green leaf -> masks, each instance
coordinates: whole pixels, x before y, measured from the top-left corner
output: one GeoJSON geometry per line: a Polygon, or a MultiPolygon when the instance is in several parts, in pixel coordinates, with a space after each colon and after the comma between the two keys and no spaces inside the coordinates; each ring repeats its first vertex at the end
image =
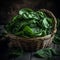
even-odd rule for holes
{"type": "Polygon", "coordinates": [[[47,20],[49,24],[52,24],[53,22],[53,18],[46,17],[47,20]]]}
{"type": "Polygon", "coordinates": [[[41,36],[42,37],[46,35],[46,31],[44,30],[39,30],[36,34],[35,32],[35,36],[38,36],[36,37],[41,36]]]}
{"type": "Polygon", "coordinates": [[[13,17],[12,21],[13,21],[17,20],[19,16],[17,15],[13,17]]]}
{"type": "Polygon", "coordinates": [[[57,55],[57,51],[55,49],[51,48],[50,49],[50,50],[53,56],[56,56],[57,55]]]}
{"type": "Polygon", "coordinates": [[[60,37],[59,37],[56,35],[53,41],[54,44],[60,44],[60,37]]]}
{"type": "Polygon", "coordinates": [[[20,16],[21,15],[27,12],[33,12],[33,10],[28,8],[24,8],[20,10],[19,11],[20,16]]]}
{"type": "Polygon", "coordinates": [[[37,23],[36,19],[33,19],[26,22],[29,24],[26,24],[32,28],[36,27],[35,28],[37,27],[36,21],[37,23]]]}
{"type": "Polygon", "coordinates": [[[45,28],[49,28],[49,24],[46,19],[45,17],[43,21],[43,25],[45,28]]]}
{"type": "Polygon", "coordinates": [[[56,54],[56,51],[54,49],[50,48],[43,48],[45,49],[38,50],[35,54],[35,56],[45,58],[50,58],[54,55],[52,54],[56,54]]]}
{"type": "Polygon", "coordinates": [[[39,19],[39,17],[37,13],[30,9],[26,8],[22,9],[19,11],[19,14],[25,18],[26,19],[30,19],[34,18],[35,19],[39,19]]]}
{"type": "Polygon", "coordinates": [[[19,47],[15,48],[17,47],[13,47],[9,49],[8,52],[9,56],[13,57],[16,56],[14,57],[21,56],[23,53],[23,49],[22,51],[19,47]]]}
{"type": "Polygon", "coordinates": [[[31,17],[30,12],[33,12],[33,10],[26,8],[22,9],[19,11],[19,14],[25,18],[26,19],[32,18],[31,17]]]}
{"type": "Polygon", "coordinates": [[[37,11],[38,14],[41,20],[41,18],[44,19],[42,18],[47,17],[45,13],[39,10],[40,11],[37,11]]]}
{"type": "Polygon", "coordinates": [[[24,32],[22,31],[18,32],[16,32],[15,35],[20,36],[24,36],[24,32]]]}
{"type": "Polygon", "coordinates": [[[33,37],[34,36],[34,32],[32,30],[29,26],[25,26],[25,28],[23,30],[25,34],[26,35],[30,37],[33,37]]]}

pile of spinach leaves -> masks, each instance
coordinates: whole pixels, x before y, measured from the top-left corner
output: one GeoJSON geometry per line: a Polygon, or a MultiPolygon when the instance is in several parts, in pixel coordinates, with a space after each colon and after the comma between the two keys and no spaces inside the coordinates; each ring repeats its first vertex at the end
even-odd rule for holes
{"type": "Polygon", "coordinates": [[[24,8],[18,11],[20,12],[15,16],[14,15],[13,19],[9,22],[8,23],[5,27],[5,28],[7,31],[8,32],[18,36],[25,37],[33,37],[42,36],[40,37],[50,34],[53,27],[52,22],[53,24],[53,18],[49,17],[45,12],[38,10],[40,11],[33,11],[32,9],[26,8],[24,8]]]}

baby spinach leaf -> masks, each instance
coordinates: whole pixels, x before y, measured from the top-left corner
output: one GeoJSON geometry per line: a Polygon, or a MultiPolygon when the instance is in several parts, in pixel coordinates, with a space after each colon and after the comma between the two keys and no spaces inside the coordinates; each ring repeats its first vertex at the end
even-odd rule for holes
{"type": "Polygon", "coordinates": [[[28,8],[24,8],[20,10],[19,11],[20,16],[21,15],[27,12],[33,12],[33,10],[28,8]]]}
{"type": "Polygon", "coordinates": [[[23,30],[25,34],[26,35],[32,37],[34,36],[34,32],[32,30],[29,26],[25,26],[25,28],[23,30]]]}
{"type": "Polygon", "coordinates": [[[37,27],[36,21],[37,23],[36,19],[33,19],[26,22],[29,24],[26,24],[32,28],[36,27],[35,28],[37,27]]]}
{"type": "Polygon", "coordinates": [[[52,24],[53,22],[53,18],[46,17],[47,20],[49,24],[52,24]]]}
{"type": "Polygon", "coordinates": [[[37,11],[38,15],[39,15],[40,19],[44,19],[42,18],[47,17],[45,13],[41,11],[37,11]]]}
{"type": "Polygon", "coordinates": [[[31,12],[33,12],[33,10],[26,8],[22,9],[19,11],[19,14],[25,18],[26,19],[28,19],[32,17],[30,13],[31,12]]]}
{"type": "Polygon", "coordinates": [[[37,13],[30,9],[26,8],[25,9],[21,9],[19,12],[19,14],[25,18],[25,19],[29,19],[34,18],[35,19],[39,19],[39,17],[37,13]]]}
{"type": "Polygon", "coordinates": [[[33,18],[39,20],[39,15],[35,12],[31,12],[31,18],[33,18]]]}
{"type": "Polygon", "coordinates": [[[38,36],[36,37],[40,36],[41,36],[41,37],[46,35],[46,31],[44,30],[39,30],[36,34],[35,32],[35,36],[38,36]]]}
{"type": "Polygon", "coordinates": [[[56,51],[54,49],[50,48],[43,48],[45,49],[38,50],[35,54],[35,56],[45,58],[50,58],[54,55],[52,54],[56,54],[56,51]]]}
{"type": "Polygon", "coordinates": [[[56,56],[57,55],[57,51],[55,49],[51,48],[50,49],[50,50],[53,56],[56,56]]]}
{"type": "Polygon", "coordinates": [[[13,17],[12,21],[14,21],[18,19],[20,17],[17,15],[13,17]]]}
{"type": "Polygon", "coordinates": [[[43,25],[45,28],[49,28],[49,24],[46,19],[45,17],[43,20],[43,25]]]}

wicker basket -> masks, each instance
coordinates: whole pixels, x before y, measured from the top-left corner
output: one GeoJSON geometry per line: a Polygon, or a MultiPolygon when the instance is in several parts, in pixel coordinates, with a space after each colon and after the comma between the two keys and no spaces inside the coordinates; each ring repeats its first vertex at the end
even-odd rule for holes
{"type": "Polygon", "coordinates": [[[9,44],[8,43],[9,47],[15,46],[19,47],[24,50],[27,51],[35,51],[39,49],[44,48],[50,45],[53,39],[57,29],[56,30],[56,25],[57,23],[56,18],[51,11],[45,9],[41,9],[39,10],[43,11],[55,20],[54,21],[53,23],[54,27],[52,30],[51,34],[47,35],[43,37],[39,37],[29,38],[19,37],[12,34],[7,34],[6,37],[7,37],[11,40],[9,44]]]}

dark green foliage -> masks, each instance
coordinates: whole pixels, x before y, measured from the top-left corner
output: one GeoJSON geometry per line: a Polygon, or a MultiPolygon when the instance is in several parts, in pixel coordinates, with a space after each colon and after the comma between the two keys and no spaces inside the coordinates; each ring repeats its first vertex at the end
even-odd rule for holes
{"type": "Polygon", "coordinates": [[[35,56],[45,58],[51,58],[52,56],[57,54],[55,50],[51,48],[46,48],[38,50],[35,54],[35,56]]]}
{"type": "Polygon", "coordinates": [[[42,11],[38,11],[36,12],[30,9],[26,8],[19,10],[19,14],[14,17],[6,26],[5,28],[9,34],[10,33],[15,34],[15,35],[24,37],[24,36],[28,37],[32,37],[43,36],[50,34],[53,26],[52,24],[53,22],[53,18],[52,18],[48,16],[43,12],[42,11]]]}
{"type": "Polygon", "coordinates": [[[57,32],[53,41],[54,44],[60,44],[60,19],[57,19],[57,32]]]}
{"type": "Polygon", "coordinates": [[[18,47],[13,47],[9,49],[8,52],[9,57],[12,57],[10,58],[15,57],[16,57],[20,56],[24,54],[23,50],[18,47]]]}

